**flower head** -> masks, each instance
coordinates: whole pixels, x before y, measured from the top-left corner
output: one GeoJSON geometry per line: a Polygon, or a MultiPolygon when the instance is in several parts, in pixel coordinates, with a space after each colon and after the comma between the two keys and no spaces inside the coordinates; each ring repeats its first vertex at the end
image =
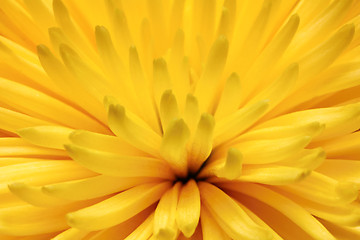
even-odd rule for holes
{"type": "Polygon", "coordinates": [[[359,47],[360,5],[358,1],[345,0],[333,1],[281,1],[149,0],[124,1],[116,0],[77,1],[65,0],[2,0],[0,8],[0,143],[0,239],[53,239],[57,240],[146,239],[172,240],[179,239],[244,239],[248,240],[299,239],[360,239],[360,209],[359,205],[360,163],[359,141],[360,115],[359,47]]]}

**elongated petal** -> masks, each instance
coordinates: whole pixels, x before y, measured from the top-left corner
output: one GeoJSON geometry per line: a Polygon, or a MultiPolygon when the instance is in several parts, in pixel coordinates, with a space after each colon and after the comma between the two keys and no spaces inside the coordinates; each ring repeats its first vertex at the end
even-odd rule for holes
{"type": "Polygon", "coordinates": [[[214,175],[218,177],[223,178],[230,180],[236,179],[239,178],[242,173],[242,160],[243,158],[241,153],[238,149],[232,148],[230,148],[227,153],[226,159],[220,159],[207,164],[200,172],[198,177],[200,178],[212,176],[214,175]]]}
{"type": "Polygon", "coordinates": [[[307,169],[281,166],[276,167],[268,167],[264,168],[252,167],[248,167],[243,169],[242,174],[237,180],[244,181],[255,182],[264,184],[275,185],[281,185],[290,184],[301,180],[308,176],[312,172],[307,169]]]}
{"type": "Polygon", "coordinates": [[[43,161],[30,162],[7,166],[1,168],[0,182],[5,183],[9,183],[17,181],[23,181],[29,184],[43,184],[62,181],[67,180],[72,180],[81,178],[86,177],[90,177],[95,175],[94,173],[87,170],[74,162],[66,160],[41,160],[43,161]]]}
{"type": "Polygon", "coordinates": [[[89,178],[85,178],[78,180],[64,182],[47,185],[43,186],[42,189],[46,194],[62,199],[73,200],[84,200],[103,196],[122,191],[138,185],[153,181],[156,182],[160,180],[142,177],[134,178],[123,178],[100,175],[101,176],[97,176],[89,178]]]}
{"type": "Polygon", "coordinates": [[[318,122],[310,122],[303,124],[295,124],[291,125],[279,126],[264,128],[259,129],[250,131],[238,137],[234,142],[234,143],[247,140],[259,140],[283,138],[288,137],[300,135],[312,136],[316,136],[321,133],[324,128],[325,128],[325,124],[321,124],[318,122]]]}
{"type": "Polygon", "coordinates": [[[161,144],[160,153],[164,160],[168,162],[177,175],[185,177],[187,173],[187,158],[186,145],[188,140],[190,136],[190,132],[184,120],[180,119],[174,119],[169,126],[164,135],[161,144]]]}
{"type": "Polygon", "coordinates": [[[286,216],[299,226],[305,231],[316,239],[331,240],[329,239],[335,240],[335,238],[327,231],[325,227],[320,224],[314,217],[300,206],[290,200],[275,192],[267,188],[262,186],[249,183],[245,185],[232,183],[219,184],[224,188],[245,194],[255,198],[260,201],[265,203],[276,209],[286,216]]]}
{"type": "Polygon", "coordinates": [[[203,203],[209,211],[216,221],[222,228],[231,238],[239,240],[242,239],[260,239],[258,240],[272,239],[271,234],[266,230],[254,223],[248,215],[243,211],[239,205],[221,190],[213,185],[205,182],[200,182],[199,187],[203,203]],[[228,221],[228,219],[232,219],[232,221],[228,221]]]}
{"type": "Polygon", "coordinates": [[[143,156],[148,156],[144,151],[139,150],[118,137],[109,135],[101,134],[83,130],[76,130],[69,135],[70,141],[75,144],[82,147],[108,152],[117,153],[122,155],[143,156]]]}
{"type": "Polygon", "coordinates": [[[296,124],[303,123],[301,124],[313,122],[315,119],[322,124],[327,125],[321,135],[316,138],[317,140],[321,140],[340,136],[354,131],[359,128],[359,123],[358,119],[360,115],[360,105],[357,103],[344,106],[336,107],[313,109],[296,112],[287,114],[273,119],[261,124],[258,128],[270,127],[275,126],[283,126],[296,124]]]}
{"type": "Polygon", "coordinates": [[[0,78],[0,91],[4,93],[1,95],[0,102],[5,102],[13,106],[16,110],[38,118],[43,120],[70,127],[74,127],[78,128],[83,127],[90,129],[94,131],[98,131],[102,129],[101,125],[83,113],[59,100],[48,95],[42,92],[27,86],[2,78],[0,78]]]}
{"type": "Polygon", "coordinates": [[[209,111],[212,103],[213,97],[216,92],[218,85],[218,83],[221,77],[226,61],[228,49],[228,40],[224,36],[220,36],[214,43],[211,49],[202,75],[196,87],[195,95],[198,99],[201,111],[209,111]]]}
{"type": "Polygon", "coordinates": [[[95,230],[99,230],[113,226],[122,222],[130,218],[143,210],[158,200],[161,196],[170,186],[170,182],[166,182],[159,184],[155,184],[151,183],[138,186],[107,199],[101,202],[86,208],[67,214],[68,224],[73,227],[80,229],[93,231],[95,230]]]}
{"type": "Polygon", "coordinates": [[[36,145],[53,148],[60,149],[64,149],[64,144],[66,144],[70,143],[69,138],[70,133],[74,130],[68,128],[56,126],[38,126],[40,127],[36,127],[21,129],[17,131],[19,135],[23,138],[36,145]]]}
{"type": "Polygon", "coordinates": [[[199,190],[197,184],[194,180],[189,180],[182,188],[180,192],[179,199],[176,212],[176,222],[179,228],[186,237],[192,236],[195,231],[199,221],[200,215],[200,205],[201,207],[199,190]]]}
{"type": "Polygon", "coordinates": [[[215,115],[217,119],[220,119],[225,116],[232,113],[232,112],[236,111],[240,104],[241,96],[241,89],[240,80],[238,74],[234,73],[232,73],[225,83],[224,89],[223,91],[217,107],[215,115]]]}
{"type": "Polygon", "coordinates": [[[34,206],[45,207],[56,206],[68,203],[69,201],[64,201],[63,199],[59,199],[48,195],[42,192],[42,191],[41,187],[38,187],[30,186],[24,183],[18,182],[16,183],[11,183],[9,186],[10,191],[18,197],[34,206]]]}
{"type": "Polygon", "coordinates": [[[158,59],[155,59],[153,63],[153,67],[154,95],[155,101],[159,109],[160,105],[161,97],[164,92],[169,89],[171,89],[171,85],[170,78],[167,66],[166,60],[162,58],[158,59]]]}
{"type": "Polygon", "coordinates": [[[283,238],[282,238],[268,225],[260,218],[256,215],[249,209],[240,203],[238,201],[237,203],[246,213],[254,222],[263,227],[267,230],[273,235],[273,239],[276,240],[283,240],[283,238]]]}
{"type": "Polygon", "coordinates": [[[179,111],[177,102],[175,97],[171,90],[166,90],[162,95],[160,102],[160,119],[162,124],[163,132],[166,130],[170,122],[175,119],[179,117],[179,111]]]}
{"type": "Polygon", "coordinates": [[[350,203],[356,199],[358,194],[359,188],[355,183],[344,181],[338,181],[325,175],[313,171],[311,175],[302,181],[293,185],[279,186],[279,188],[294,194],[299,195],[309,200],[320,203],[330,206],[334,205],[336,206],[340,204],[346,204],[350,203]]]}
{"type": "Polygon", "coordinates": [[[326,159],[323,164],[319,167],[317,171],[323,174],[331,177],[339,181],[344,181],[353,182],[357,184],[360,188],[360,162],[357,160],[335,159],[326,159]],[[341,171],[338,170],[341,169],[341,171]]]}
{"type": "Polygon", "coordinates": [[[306,136],[298,136],[296,137],[282,138],[270,140],[263,140],[245,141],[234,146],[238,149],[241,149],[244,159],[244,163],[253,164],[261,164],[275,162],[283,160],[296,153],[303,149],[310,141],[312,137],[306,136]]]}
{"type": "Polygon", "coordinates": [[[337,138],[328,140],[328,141],[321,142],[321,146],[323,147],[327,154],[328,158],[335,159],[339,158],[340,159],[345,159],[358,160],[360,157],[360,149],[358,144],[360,140],[360,132],[357,132],[337,138]]]}
{"type": "Polygon", "coordinates": [[[175,240],[178,235],[178,231],[176,225],[176,219],[177,207],[179,198],[179,194],[181,186],[181,182],[178,182],[162,196],[156,208],[154,216],[154,230],[153,234],[155,235],[157,239],[162,240],[175,240]]]}
{"type": "Polygon", "coordinates": [[[65,216],[64,216],[66,212],[73,211],[82,207],[93,204],[98,200],[89,201],[61,206],[49,208],[42,208],[36,207],[29,205],[23,205],[5,208],[0,209],[0,232],[8,235],[17,236],[25,236],[32,235],[55,232],[61,231],[69,228],[66,222],[65,216]]]}
{"type": "Polygon", "coordinates": [[[301,71],[300,75],[299,80],[302,81],[320,72],[331,64],[349,44],[353,38],[354,32],[354,24],[349,24],[342,27],[336,34],[323,44],[309,53],[298,62],[301,67],[301,71]]]}
{"type": "Polygon", "coordinates": [[[75,228],[71,228],[61,233],[54,238],[51,239],[54,240],[76,240],[84,238],[89,232],[88,231],[80,230],[79,230],[75,228]]]}
{"type": "Polygon", "coordinates": [[[253,104],[259,101],[266,99],[268,99],[270,105],[267,111],[269,111],[285,98],[287,96],[297,80],[299,71],[299,67],[298,64],[291,64],[291,65],[287,67],[280,77],[271,85],[250,100],[248,104],[253,104]]]}
{"type": "Polygon", "coordinates": [[[14,132],[15,133],[17,129],[43,125],[51,125],[51,123],[34,117],[28,116],[28,115],[1,107],[0,108],[0,128],[10,132],[14,132]]]}
{"type": "Polygon", "coordinates": [[[356,203],[352,204],[347,204],[336,206],[327,206],[323,204],[314,202],[306,199],[300,196],[293,195],[283,191],[281,191],[281,195],[282,194],[289,197],[295,202],[311,213],[312,215],[330,222],[344,226],[357,226],[360,222],[360,208],[356,203]]]}
{"type": "Polygon", "coordinates": [[[203,205],[201,208],[201,223],[203,238],[205,240],[216,240],[218,239],[229,240],[231,239],[222,229],[216,222],[212,215],[209,212],[203,205]]]}
{"type": "Polygon", "coordinates": [[[150,94],[151,93],[147,79],[145,79],[144,72],[142,67],[140,61],[136,47],[130,47],[129,52],[129,65],[130,75],[134,86],[136,86],[136,90],[135,93],[138,98],[143,100],[140,105],[142,111],[142,115],[156,131],[160,131],[158,121],[154,107],[152,97],[150,94]]]}
{"type": "Polygon", "coordinates": [[[108,111],[108,117],[109,125],[111,129],[117,136],[121,138],[125,141],[137,148],[145,151],[154,156],[158,156],[158,148],[159,150],[161,140],[159,135],[158,135],[150,129],[144,127],[140,125],[131,117],[125,113],[125,109],[119,105],[110,105],[108,111]]]}
{"type": "Polygon", "coordinates": [[[84,148],[76,145],[70,144],[72,145],[65,145],[65,147],[71,157],[77,162],[93,171],[112,176],[125,177],[158,177],[171,178],[172,176],[170,169],[164,161],[160,159],[151,158],[147,157],[138,157],[122,155],[111,153],[90,149],[84,148]]]}
{"type": "Polygon", "coordinates": [[[184,112],[184,119],[187,124],[191,130],[192,133],[196,128],[197,125],[200,118],[200,112],[197,98],[194,96],[190,94],[188,94],[186,98],[186,100],[184,112]]]}
{"type": "Polygon", "coordinates": [[[212,149],[213,135],[215,124],[214,118],[209,114],[203,114],[201,117],[193,139],[188,156],[188,160],[189,168],[192,172],[196,172],[208,157],[210,154],[212,149]]]}
{"type": "Polygon", "coordinates": [[[218,122],[215,128],[214,137],[214,147],[215,147],[227,141],[231,140],[235,137],[240,134],[244,131],[259,119],[265,112],[269,105],[267,100],[263,100],[255,104],[238,110],[232,114],[218,122]]]}
{"type": "Polygon", "coordinates": [[[152,214],[140,225],[128,236],[123,240],[148,240],[151,235],[153,232],[153,226],[154,214],[152,214]]]}

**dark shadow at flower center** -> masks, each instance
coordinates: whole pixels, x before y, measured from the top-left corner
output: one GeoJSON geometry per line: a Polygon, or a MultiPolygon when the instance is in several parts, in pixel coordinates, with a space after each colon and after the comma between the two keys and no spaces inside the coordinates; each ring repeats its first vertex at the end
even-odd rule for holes
{"type": "Polygon", "coordinates": [[[199,169],[195,172],[193,172],[189,171],[187,176],[185,177],[183,177],[177,176],[175,181],[173,182],[183,182],[181,183],[185,184],[190,180],[192,179],[196,181],[196,182],[201,181],[203,181],[207,178],[199,178],[199,174],[206,165],[206,162],[207,164],[209,157],[210,159],[211,153],[210,155],[203,163],[199,169]]]}

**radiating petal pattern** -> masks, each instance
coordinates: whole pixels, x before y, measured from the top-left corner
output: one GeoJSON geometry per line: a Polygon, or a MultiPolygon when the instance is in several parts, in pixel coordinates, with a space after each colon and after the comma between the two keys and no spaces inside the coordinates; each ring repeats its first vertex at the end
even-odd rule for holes
{"type": "Polygon", "coordinates": [[[0,240],[7,240],[245,240],[360,240],[360,2],[356,0],[141,0],[0,0],[0,240]]]}

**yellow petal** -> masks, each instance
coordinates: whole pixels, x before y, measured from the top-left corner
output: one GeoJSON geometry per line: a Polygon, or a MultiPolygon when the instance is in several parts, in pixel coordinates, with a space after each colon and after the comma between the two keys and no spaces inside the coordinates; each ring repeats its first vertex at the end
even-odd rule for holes
{"type": "Polygon", "coordinates": [[[66,181],[77,179],[85,177],[90,177],[96,175],[75,163],[71,161],[65,160],[43,160],[41,161],[25,163],[2,167],[1,168],[0,183],[9,183],[17,181],[23,181],[29,184],[47,184],[55,182],[66,181]]]}
{"type": "Polygon", "coordinates": [[[92,206],[67,214],[68,224],[75,228],[92,231],[99,230],[113,226],[114,226],[132,217],[146,208],[158,200],[162,195],[172,184],[168,182],[161,183],[151,183],[140,185],[118,194],[92,206]]]}
{"type": "Polygon", "coordinates": [[[158,240],[175,240],[178,234],[178,230],[176,224],[176,219],[177,207],[179,198],[179,194],[181,186],[181,182],[178,182],[162,196],[156,208],[154,216],[154,229],[153,233],[158,240]]]}
{"type": "Polygon", "coordinates": [[[198,122],[200,118],[200,112],[197,98],[191,94],[188,94],[186,98],[185,108],[184,113],[184,119],[186,123],[189,127],[192,133],[193,132],[194,132],[197,126],[198,122]]]}
{"type": "Polygon", "coordinates": [[[256,128],[260,128],[278,126],[285,126],[297,124],[304,124],[313,122],[315,118],[316,120],[322,124],[325,124],[325,128],[321,135],[320,134],[315,140],[320,140],[337,137],[354,131],[359,128],[359,123],[358,119],[360,115],[360,105],[356,103],[338,107],[323,108],[313,109],[295,112],[280,116],[276,118],[270,120],[256,127],[256,128]]]}
{"type": "Polygon", "coordinates": [[[317,171],[323,174],[338,180],[339,181],[346,181],[356,183],[360,188],[360,162],[357,160],[335,159],[326,159],[322,165],[317,169],[317,171]]]}
{"type": "Polygon", "coordinates": [[[207,59],[203,73],[196,86],[195,92],[194,94],[197,98],[199,102],[200,110],[206,112],[212,110],[211,106],[215,92],[216,93],[218,85],[217,83],[220,82],[222,74],[226,61],[228,49],[228,40],[224,36],[220,36],[214,43],[209,53],[208,59],[207,59]]]}
{"type": "Polygon", "coordinates": [[[154,214],[151,214],[145,221],[134,230],[131,234],[127,236],[124,240],[148,240],[151,235],[153,232],[153,226],[154,214]]]}
{"type": "Polygon", "coordinates": [[[152,29],[154,33],[154,37],[155,53],[157,55],[163,54],[163,52],[166,48],[165,49],[165,44],[167,39],[167,35],[165,34],[167,31],[167,27],[165,15],[165,7],[163,2],[158,0],[155,0],[151,1],[147,1],[146,4],[152,29]]]}
{"type": "Polygon", "coordinates": [[[323,147],[327,154],[328,158],[335,159],[339,158],[339,159],[343,158],[355,160],[355,159],[359,159],[360,155],[360,148],[358,147],[358,143],[360,140],[360,132],[354,132],[356,133],[349,134],[342,137],[337,138],[326,141],[320,142],[321,146],[323,147]]]}
{"type": "Polygon", "coordinates": [[[58,232],[69,228],[66,222],[65,216],[64,216],[66,212],[73,211],[79,208],[84,207],[88,205],[94,204],[97,200],[92,200],[79,203],[70,204],[62,206],[42,208],[32,206],[28,204],[27,205],[23,205],[5,208],[0,209],[0,232],[7,235],[18,236],[25,236],[41,234],[58,232]]]}
{"type": "Polygon", "coordinates": [[[237,240],[244,239],[255,239],[259,240],[272,239],[272,235],[268,231],[254,223],[248,215],[241,208],[237,203],[226,194],[218,188],[211,184],[204,182],[200,182],[199,187],[201,195],[202,202],[222,229],[232,238],[237,240]]]}
{"type": "Polygon", "coordinates": [[[31,15],[31,16],[35,21],[37,25],[41,26],[42,30],[45,31],[50,27],[55,25],[54,17],[52,15],[49,8],[40,0],[25,0],[24,3],[25,4],[28,11],[31,15]]]}
{"type": "Polygon", "coordinates": [[[82,147],[72,144],[68,145],[65,145],[65,147],[70,156],[77,162],[89,169],[96,172],[111,176],[126,177],[155,177],[168,178],[172,179],[173,175],[169,167],[166,162],[160,159],[145,157],[139,157],[122,155],[100,151],[86,148],[82,147]]]}
{"type": "Polygon", "coordinates": [[[239,143],[234,146],[238,149],[241,149],[244,159],[244,163],[249,164],[262,164],[276,162],[283,160],[298,152],[304,148],[310,141],[312,137],[306,136],[294,136],[296,137],[281,138],[277,139],[265,140],[260,140],[246,141],[239,143]]]}
{"type": "Polygon", "coordinates": [[[323,164],[324,161],[326,156],[326,152],[321,148],[317,148],[313,149],[305,149],[297,154],[294,155],[285,160],[280,163],[281,165],[285,165],[291,167],[304,168],[309,170],[313,170],[316,169],[323,164]]]}
{"type": "Polygon", "coordinates": [[[231,140],[235,137],[239,135],[257,121],[265,112],[269,105],[268,100],[262,100],[262,101],[247,107],[238,110],[232,114],[220,120],[217,124],[215,128],[214,137],[214,147],[215,147],[227,141],[231,140]]]}
{"type": "Polygon", "coordinates": [[[22,206],[12,207],[8,208],[4,208],[0,210],[0,231],[6,235],[21,236],[33,235],[58,231],[64,230],[68,228],[62,212],[67,209],[59,208],[44,208],[34,207],[30,205],[26,205],[22,206]]]}
{"type": "Polygon", "coordinates": [[[101,101],[104,95],[113,95],[112,89],[109,89],[110,85],[106,84],[106,79],[98,72],[91,66],[86,63],[84,59],[82,59],[74,49],[65,44],[61,44],[59,50],[63,61],[66,67],[72,74],[80,84],[94,96],[101,101]]]}
{"type": "Polygon", "coordinates": [[[220,239],[225,240],[229,240],[231,239],[216,222],[212,215],[209,212],[203,205],[201,208],[201,225],[203,237],[203,240],[216,240],[220,239]]]}
{"type": "Polygon", "coordinates": [[[84,238],[84,237],[90,232],[81,230],[74,228],[69,228],[69,229],[61,233],[55,237],[50,240],[80,240],[84,238]]]}
{"type": "Polygon", "coordinates": [[[237,73],[232,73],[228,78],[226,82],[219,101],[216,111],[215,115],[216,119],[220,119],[223,117],[228,115],[237,110],[240,104],[241,96],[241,88],[240,81],[239,77],[237,73]]]}
{"type": "MultiPolygon", "coordinates": [[[[126,55],[127,57],[127,52],[129,48],[133,41],[132,38],[130,31],[128,22],[124,13],[121,9],[121,5],[119,8],[114,7],[110,7],[110,14],[114,9],[113,21],[113,25],[115,30],[117,31],[112,31],[112,35],[115,37],[114,42],[114,43],[119,50],[119,52],[120,56],[124,56],[123,58],[124,60],[126,55]]],[[[115,4],[116,4],[120,2],[115,1],[114,0],[115,4]]]]}
{"type": "Polygon", "coordinates": [[[271,127],[258,129],[256,130],[252,130],[238,137],[234,142],[235,145],[238,142],[252,140],[258,140],[273,139],[282,138],[300,135],[312,136],[316,136],[321,133],[324,128],[325,128],[325,124],[321,124],[318,122],[308,122],[310,123],[301,124],[303,123],[297,124],[271,127]]]}
{"type": "Polygon", "coordinates": [[[302,181],[293,185],[279,186],[278,187],[293,194],[299,195],[309,200],[326,205],[330,206],[335,205],[351,203],[356,199],[358,195],[359,187],[354,183],[343,181],[338,181],[320,173],[313,171],[312,174],[302,181]]]}
{"type": "Polygon", "coordinates": [[[246,213],[254,222],[263,227],[270,232],[273,236],[273,240],[283,240],[283,238],[282,238],[267,224],[259,217],[253,213],[250,209],[247,208],[242,204],[238,202],[237,203],[246,213]]]}
{"type": "Polygon", "coordinates": [[[223,7],[221,15],[221,17],[218,28],[217,33],[217,35],[223,35],[227,37],[229,40],[230,36],[231,30],[233,30],[230,26],[234,24],[231,24],[230,19],[230,13],[228,8],[224,7],[223,7]]]}
{"type": "Polygon", "coordinates": [[[85,178],[78,180],[62,182],[43,186],[42,189],[45,193],[51,196],[62,199],[71,200],[85,200],[99,197],[122,191],[138,185],[150,182],[157,182],[160,180],[156,178],[156,179],[141,177],[123,178],[100,175],[101,176],[97,176],[89,178],[85,178]]]}
{"type": "MultiPolygon", "coordinates": [[[[171,76],[173,86],[173,90],[175,95],[179,102],[180,108],[184,107],[183,106],[183,101],[185,101],[186,96],[190,89],[190,84],[189,77],[186,66],[184,55],[184,37],[185,39],[184,32],[180,29],[178,29],[174,38],[173,45],[170,52],[169,63],[169,72],[171,76]]],[[[181,5],[185,4],[183,0],[179,0],[174,3],[173,9],[174,17],[181,17],[178,15],[181,15],[175,7],[176,4],[181,5]]]]}
{"type": "Polygon", "coordinates": [[[125,141],[137,148],[145,151],[154,156],[159,156],[158,149],[160,148],[161,138],[152,130],[143,126],[139,125],[132,117],[125,113],[125,109],[119,105],[109,105],[108,116],[109,126],[114,133],[125,141]]]}
{"type": "Polygon", "coordinates": [[[10,110],[2,107],[0,107],[0,128],[15,133],[17,129],[36,126],[43,125],[51,125],[51,123],[34,117],[29,116],[29,115],[10,110]]]}
{"type": "Polygon", "coordinates": [[[39,161],[39,159],[37,158],[33,158],[15,157],[1,157],[0,160],[0,167],[8,166],[16,164],[31,162],[39,161]]]}
{"type": "Polygon", "coordinates": [[[337,239],[341,239],[342,238],[346,240],[351,240],[356,239],[360,237],[360,231],[358,226],[356,227],[349,227],[343,226],[336,224],[332,224],[328,222],[324,221],[323,222],[324,226],[331,231],[331,232],[337,239]]]}
{"type": "Polygon", "coordinates": [[[242,174],[237,180],[244,181],[253,182],[271,185],[281,185],[290,184],[299,181],[308,176],[311,172],[310,170],[302,168],[298,168],[282,166],[260,168],[262,167],[253,167],[249,166],[243,169],[242,174]]]}
{"type": "Polygon", "coordinates": [[[170,124],[163,137],[160,149],[160,153],[163,159],[167,161],[177,175],[185,177],[187,173],[187,158],[186,145],[188,140],[190,136],[190,132],[184,120],[180,119],[174,119],[170,124]]]}
{"type": "Polygon", "coordinates": [[[310,77],[320,72],[330,65],[342,52],[349,44],[353,38],[354,32],[354,25],[352,24],[345,25],[327,41],[312,51],[310,52],[299,61],[299,65],[301,70],[299,77],[299,82],[304,81],[310,77]]]}
{"type": "Polygon", "coordinates": [[[163,132],[168,128],[170,122],[179,117],[179,111],[177,102],[175,97],[171,90],[167,90],[162,94],[160,102],[160,107],[159,111],[163,132]]]}
{"type": "Polygon", "coordinates": [[[43,193],[41,187],[30,186],[24,183],[18,182],[14,183],[9,184],[9,187],[10,191],[18,197],[34,206],[43,207],[47,207],[56,206],[68,203],[70,201],[65,201],[61,199],[56,198],[43,193]]]}
{"type": "Polygon", "coordinates": [[[42,66],[50,78],[66,93],[68,93],[68,98],[72,99],[78,103],[81,107],[85,109],[94,116],[95,119],[99,119],[102,123],[106,122],[106,116],[105,116],[101,102],[88,92],[83,90],[85,89],[79,83],[70,73],[61,62],[57,59],[55,57],[46,46],[40,44],[37,48],[37,52],[42,66]],[[76,96],[73,94],[69,94],[70,93],[77,92],[76,96]]]}
{"type": "Polygon", "coordinates": [[[284,192],[280,192],[285,195],[289,197],[295,202],[300,205],[309,212],[313,215],[317,217],[336,224],[343,226],[358,226],[360,222],[360,209],[358,204],[347,204],[336,206],[327,206],[321,203],[317,203],[310,200],[305,199],[300,196],[298,196],[284,192]]]}
{"type": "Polygon", "coordinates": [[[218,161],[211,163],[208,164],[200,174],[199,176],[201,176],[213,173],[218,177],[223,178],[230,180],[236,179],[239,178],[242,173],[242,163],[243,158],[241,153],[238,149],[232,148],[230,148],[227,153],[227,155],[226,159],[223,163],[217,164],[218,161]]]}
{"type": "Polygon", "coordinates": [[[28,141],[33,144],[45,147],[47,147],[59,149],[64,149],[64,144],[66,144],[70,143],[69,138],[70,133],[74,130],[73,129],[57,126],[36,126],[38,127],[24,128],[17,131],[17,132],[20,136],[28,141]]]}
{"type": "MultiPolygon", "coordinates": [[[[150,206],[144,210],[134,216],[123,222],[115,226],[98,231],[93,233],[89,239],[90,240],[99,240],[118,239],[116,238],[124,239],[130,235],[134,231],[145,221],[147,217],[151,216],[154,210],[154,206],[150,206]]],[[[151,226],[151,230],[153,230],[152,225],[151,226]]],[[[146,234],[146,231],[143,233],[146,234]]]]}
{"type": "Polygon", "coordinates": [[[213,116],[205,113],[201,117],[193,139],[188,153],[188,162],[190,171],[196,172],[205,161],[211,153],[212,147],[213,137],[213,133],[215,125],[215,121],[213,116]]]}
{"type": "Polygon", "coordinates": [[[94,50],[87,39],[86,38],[82,33],[82,32],[70,16],[69,12],[66,7],[61,0],[54,0],[52,3],[53,10],[55,19],[58,24],[65,33],[74,43],[77,47],[87,54],[94,56],[95,55],[96,57],[96,54],[94,50]]]}
{"type": "Polygon", "coordinates": [[[176,221],[177,225],[182,233],[183,233],[185,237],[189,237],[193,235],[198,225],[199,220],[200,216],[200,205],[201,207],[200,199],[200,195],[199,190],[195,181],[191,179],[183,186],[180,192],[179,199],[176,212],[176,221]]]}
{"type": "Polygon", "coordinates": [[[267,99],[269,100],[270,107],[266,110],[269,111],[285,98],[289,94],[298,78],[299,68],[298,64],[294,63],[294,64],[289,65],[284,71],[279,78],[274,81],[271,85],[267,87],[261,92],[257,95],[252,98],[251,99],[247,104],[251,104],[250,105],[262,100],[267,99]]]}
{"type": "Polygon", "coordinates": [[[28,115],[36,117],[40,119],[69,127],[84,128],[94,131],[102,131],[104,127],[83,113],[61,101],[42,92],[24,85],[6,79],[0,78],[0,90],[2,93],[0,98],[0,102],[4,101],[8,104],[12,105],[15,109],[28,115]]]}
{"type": "MultiPolygon", "coordinates": [[[[256,92],[260,89],[267,85],[272,78],[268,78],[269,72],[275,71],[274,70],[285,51],[288,47],[298,28],[299,22],[299,17],[296,13],[292,15],[283,27],[265,47],[263,51],[260,54],[256,60],[255,58],[253,64],[245,76],[243,81],[247,83],[243,87],[244,91],[243,92],[242,100],[246,100],[251,93],[256,92]]],[[[287,65],[291,62],[286,62],[287,65]]],[[[250,61],[247,58],[246,61],[250,61]]]]}
{"type": "Polygon", "coordinates": [[[327,231],[325,227],[318,222],[313,216],[300,206],[283,196],[278,193],[260,185],[252,184],[248,183],[243,185],[239,183],[224,183],[219,185],[227,189],[245,194],[254,198],[272,207],[280,212],[287,217],[315,239],[328,240],[335,240],[335,238],[327,231]]]}
{"type": "Polygon", "coordinates": [[[153,85],[155,102],[159,108],[162,94],[163,94],[165,90],[171,89],[171,83],[169,74],[166,61],[162,58],[154,60],[153,65],[153,85]]]}
{"type": "Polygon", "coordinates": [[[316,44],[324,40],[324,37],[326,37],[335,29],[336,29],[346,15],[348,11],[352,4],[352,0],[346,0],[333,2],[331,4],[318,2],[309,4],[305,3],[299,8],[306,7],[309,9],[299,9],[301,20],[302,21],[304,17],[304,23],[300,22],[303,26],[295,37],[293,42],[291,46],[291,52],[295,54],[310,48],[316,44]],[[306,22],[304,15],[306,14],[310,22],[306,22]],[[302,13],[302,11],[307,11],[307,13],[302,13]],[[325,9],[324,6],[329,5],[325,9]],[[316,10],[312,13],[311,10],[316,10]]]}
{"type": "Polygon", "coordinates": [[[121,154],[121,155],[144,156],[149,155],[137,149],[120,138],[115,136],[95,133],[93,132],[82,130],[76,130],[70,134],[69,138],[71,142],[79,146],[96,150],[121,154]]]}
{"type": "Polygon", "coordinates": [[[4,137],[0,139],[0,157],[27,157],[34,158],[57,159],[69,159],[65,151],[57,149],[53,149],[45,148],[33,145],[20,138],[12,137],[10,138],[4,137]]]}
{"type": "Polygon", "coordinates": [[[149,83],[145,78],[143,69],[141,65],[137,50],[135,47],[130,47],[129,52],[129,63],[130,75],[132,79],[134,87],[136,85],[136,90],[135,92],[138,99],[142,99],[140,106],[141,111],[141,115],[149,124],[155,131],[160,132],[160,128],[156,114],[154,103],[151,95],[149,83]]]}

